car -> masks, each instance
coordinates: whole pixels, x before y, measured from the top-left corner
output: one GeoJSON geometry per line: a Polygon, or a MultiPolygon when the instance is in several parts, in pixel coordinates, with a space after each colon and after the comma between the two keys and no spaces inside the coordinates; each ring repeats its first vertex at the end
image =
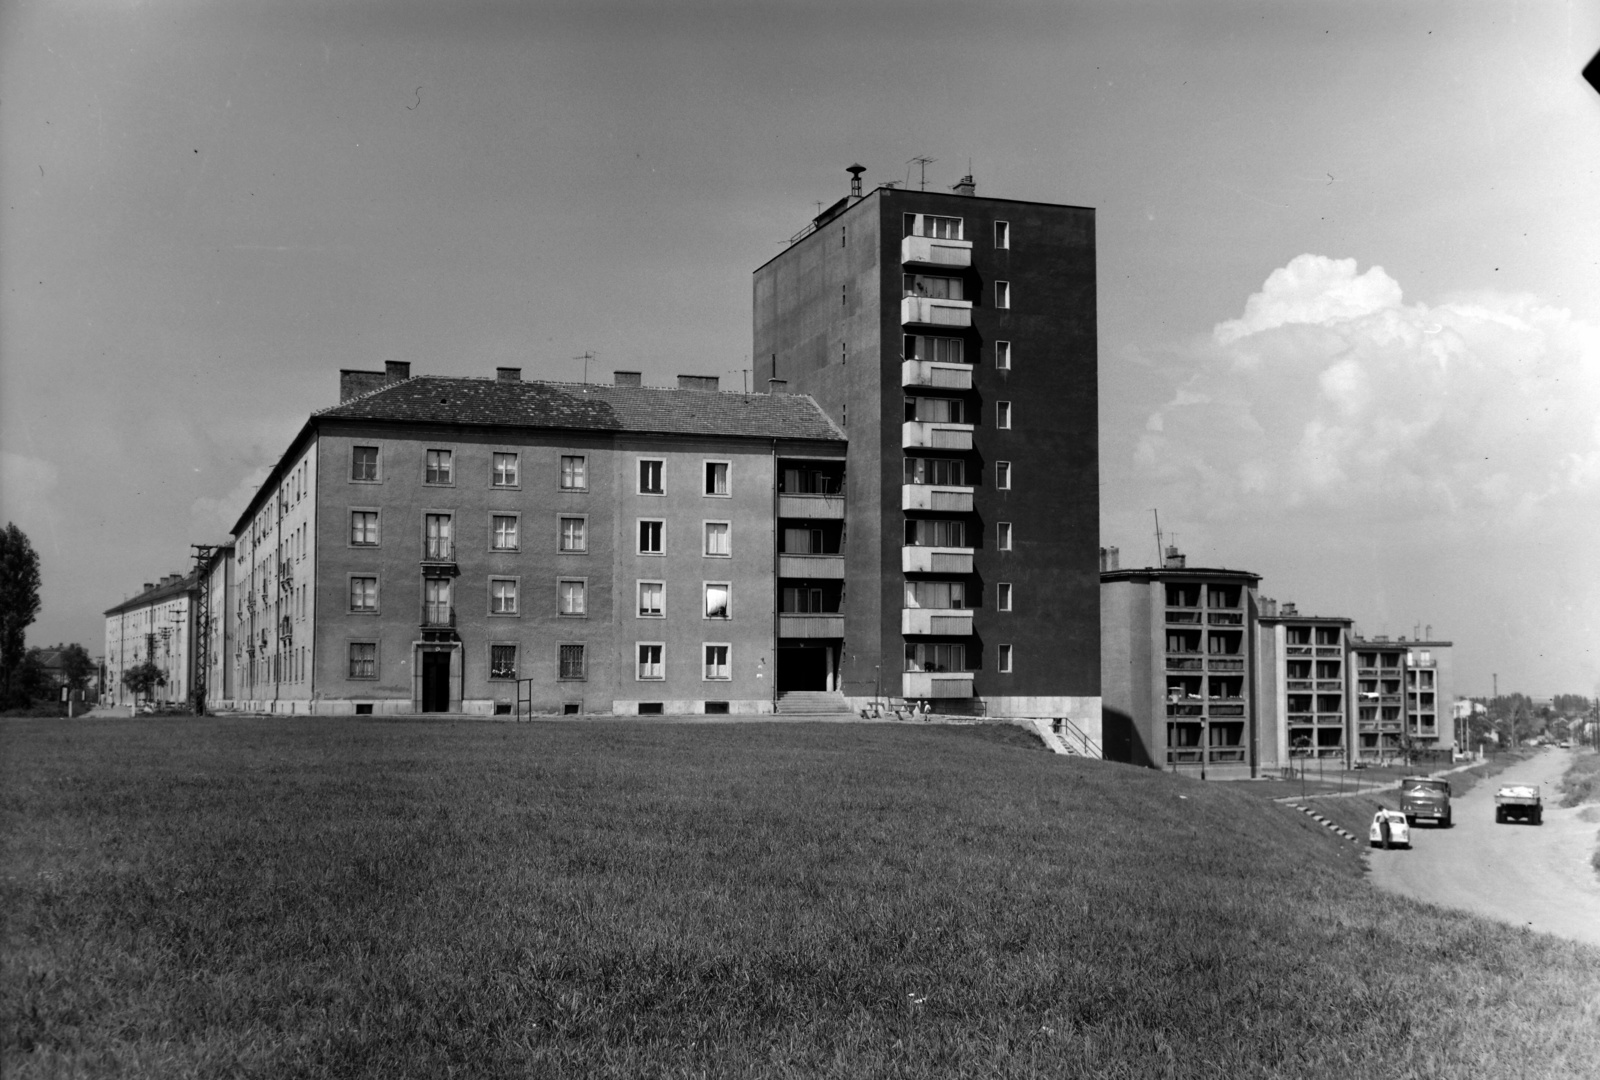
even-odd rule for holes
{"type": "Polygon", "coordinates": [[[1369,841],[1371,846],[1387,849],[1396,846],[1411,847],[1410,828],[1406,815],[1397,810],[1380,809],[1374,816],[1369,832],[1369,841]]]}
{"type": "Polygon", "coordinates": [[[1558,742],[1558,748],[1563,749],[1571,749],[1571,744],[1569,740],[1563,739],[1558,742]]]}

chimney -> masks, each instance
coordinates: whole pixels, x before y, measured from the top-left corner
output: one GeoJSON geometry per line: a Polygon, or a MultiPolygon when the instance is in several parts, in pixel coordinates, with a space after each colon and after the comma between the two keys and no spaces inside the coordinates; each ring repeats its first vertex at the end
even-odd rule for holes
{"type": "Polygon", "coordinates": [[[154,583],[148,582],[142,584],[142,592],[146,592],[151,591],[155,587],[154,583]]]}
{"type": "Polygon", "coordinates": [[[352,369],[340,369],[340,403],[382,387],[386,382],[384,372],[352,369]]]}
{"type": "Polygon", "coordinates": [[[496,379],[500,382],[518,382],[522,381],[522,377],[521,368],[515,367],[496,367],[496,379]]]}
{"type": "Polygon", "coordinates": [[[851,186],[850,193],[851,197],[858,199],[862,197],[862,193],[861,174],[865,171],[865,167],[858,164],[854,164],[846,169],[851,175],[851,186]]]}
{"type": "Polygon", "coordinates": [[[1120,570],[1120,562],[1119,549],[1114,546],[1100,548],[1100,568],[1102,572],[1120,570]]]}
{"type": "Polygon", "coordinates": [[[1186,558],[1175,545],[1168,545],[1165,552],[1164,569],[1186,569],[1186,558]]]}
{"type": "Polygon", "coordinates": [[[768,379],[769,385],[769,394],[787,394],[787,379],[768,379]]]}
{"type": "Polygon", "coordinates": [[[642,373],[635,371],[619,371],[614,371],[614,386],[642,387],[642,373]]]}
{"type": "Polygon", "coordinates": [[[969,174],[965,176],[955,185],[951,189],[955,194],[965,196],[975,196],[975,182],[973,176],[969,174]]]}
{"type": "Polygon", "coordinates": [[[679,390],[685,390],[706,391],[715,392],[719,390],[719,376],[682,375],[677,376],[679,390]]]}
{"type": "Polygon", "coordinates": [[[1285,617],[1298,617],[1297,604],[1293,602],[1285,602],[1282,606],[1282,615],[1285,617]]]}
{"type": "Polygon", "coordinates": [[[385,361],[385,383],[392,383],[409,379],[410,362],[396,361],[385,361]]]}
{"type": "Polygon", "coordinates": [[[1277,616],[1277,611],[1278,605],[1275,599],[1267,597],[1260,597],[1259,600],[1261,615],[1269,618],[1277,616]]]}

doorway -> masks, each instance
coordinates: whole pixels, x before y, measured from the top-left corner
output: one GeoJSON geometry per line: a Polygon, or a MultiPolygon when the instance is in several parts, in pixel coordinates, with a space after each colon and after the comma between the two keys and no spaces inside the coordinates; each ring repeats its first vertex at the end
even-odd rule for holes
{"type": "Polygon", "coordinates": [[[832,688],[831,667],[832,648],[824,645],[791,647],[779,646],[776,650],[777,676],[777,689],[779,693],[794,691],[825,691],[832,688]]]}
{"type": "Polygon", "coordinates": [[[448,712],[450,701],[450,681],[451,651],[430,650],[421,652],[421,712],[448,712]]]}

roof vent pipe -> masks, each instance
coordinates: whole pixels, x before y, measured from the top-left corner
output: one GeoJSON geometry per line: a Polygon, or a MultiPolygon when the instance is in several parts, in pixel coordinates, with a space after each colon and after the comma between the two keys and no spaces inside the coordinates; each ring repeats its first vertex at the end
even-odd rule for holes
{"type": "Polygon", "coordinates": [[[859,198],[862,196],[861,174],[865,171],[865,167],[859,164],[854,164],[846,169],[852,176],[850,193],[852,197],[859,198]]]}

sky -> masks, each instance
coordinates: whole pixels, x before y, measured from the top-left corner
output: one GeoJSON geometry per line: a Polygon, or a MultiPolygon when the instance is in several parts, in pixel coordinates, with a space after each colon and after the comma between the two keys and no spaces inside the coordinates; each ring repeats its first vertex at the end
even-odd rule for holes
{"type": "Polygon", "coordinates": [[[742,381],[751,343],[750,274],[849,184],[845,166],[860,161],[867,183],[921,181],[909,159],[926,156],[930,189],[974,174],[980,194],[1097,208],[1102,543],[1119,547],[1123,567],[1156,561],[1155,518],[1195,565],[1261,573],[1263,593],[1312,613],[1353,617],[1362,633],[1453,640],[1457,692],[1600,693],[1600,115],[1600,98],[1579,76],[1600,45],[1595,5],[1563,3],[1007,3],[792,0],[524,3],[483,0],[0,0],[0,516],[28,532],[43,564],[42,608],[29,642],[81,641],[100,651],[104,610],[189,562],[189,543],[219,541],[310,412],[337,402],[338,370],[408,360],[415,374],[488,375],[504,364],[540,379],[601,378],[627,368],[660,385],[685,372],[742,381]]]}

